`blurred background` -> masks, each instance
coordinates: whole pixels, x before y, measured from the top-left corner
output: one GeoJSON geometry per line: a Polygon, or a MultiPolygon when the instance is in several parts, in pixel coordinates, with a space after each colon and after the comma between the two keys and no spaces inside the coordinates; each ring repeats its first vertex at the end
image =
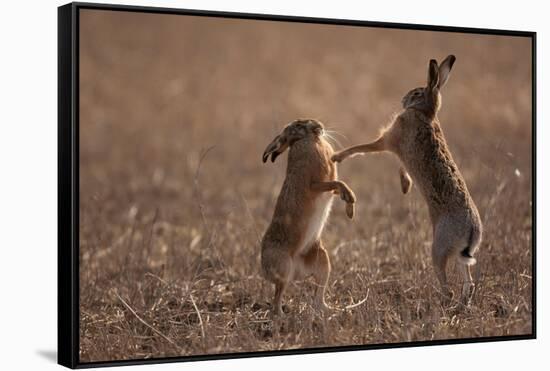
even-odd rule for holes
{"type": "MultiPolygon", "coordinates": [[[[519,334],[531,332],[531,287],[532,181],[531,42],[529,38],[152,14],[83,10],[80,15],[80,195],[81,361],[264,350],[519,334]],[[284,177],[286,155],[273,164],[261,163],[261,152],[286,123],[300,117],[315,117],[337,133],[335,148],[372,140],[400,109],[401,98],[408,90],[425,84],[428,59],[441,60],[451,53],[458,57],[450,79],[443,91],[443,105],[439,116],[448,144],[484,220],[485,232],[474,275],[479,285],[472,310],[455,315],[438,305],[437,288],[430,261],[431,228],[425,203],[416,189],[407,197],[400,194],[397,159],[388,153],[351,159],[338,166],[340,178],[349,184],[358,198],[356,219],[347,221],[343,204],[337,201],[323,237],[332,258],[333,269],[327,301],[335,306],[347,305],[369,296],[367,302],[351,313],[338,314],[320,324],[302,303],[309,293],[299,285],[285,299],[291,314],[281,328],[275,328],[268,315],[272,289],[259,277],[259,241],[269,222],[284,177]]],[[[457,292],[460,276],[451,274],[457,292]]]]}

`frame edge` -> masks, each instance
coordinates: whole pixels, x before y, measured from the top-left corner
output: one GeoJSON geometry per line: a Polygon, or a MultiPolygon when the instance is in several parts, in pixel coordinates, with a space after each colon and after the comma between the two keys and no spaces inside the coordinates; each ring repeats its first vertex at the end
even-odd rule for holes
{"type": "Polygon", "coordinates": [[[75,70],[76,56],[75,42],[76,38],[75,5],[71,3],[58,7],[58,153],[58,253],[57,302],[58,308],[57,329],[57,363],[70,368],[75,368],[78,364],[78,314],[73,311],[78,299],[77,293],[78,272],[74,263],[78,261],[78,255],[74,245],[74,210],[73,206],[74,194],[74,165],[73,158],[75,117],[77,108],[75,104],[74,93],[76,78],[75,70]]]}

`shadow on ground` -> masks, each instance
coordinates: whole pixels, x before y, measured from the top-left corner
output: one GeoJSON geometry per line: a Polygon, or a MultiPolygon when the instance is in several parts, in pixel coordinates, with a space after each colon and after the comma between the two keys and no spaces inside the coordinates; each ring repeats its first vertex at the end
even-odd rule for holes
{"type": "Polygon", "coordinates": [[[38,350],[35,352],[43,358],[51,362],[57,363],[57,351],[55,350],[38,350]]]}

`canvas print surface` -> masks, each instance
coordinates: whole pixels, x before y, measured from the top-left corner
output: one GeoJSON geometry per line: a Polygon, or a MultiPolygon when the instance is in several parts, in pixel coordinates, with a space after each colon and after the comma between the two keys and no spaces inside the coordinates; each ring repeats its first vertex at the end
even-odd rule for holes
{"type": "Polygon", "coordinates": [[[80,361],[86,362],[378,344],[530,334],[532,330],[532,39],[521,37],[112,11],[80,10],[79,90],[79,162],[80,166],[79,265],[80,361]]]}

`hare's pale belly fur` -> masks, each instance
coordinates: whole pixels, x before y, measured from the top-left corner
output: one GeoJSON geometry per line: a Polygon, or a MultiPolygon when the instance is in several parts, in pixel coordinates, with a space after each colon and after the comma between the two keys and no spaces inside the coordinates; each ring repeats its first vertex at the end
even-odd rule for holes
{"type": "Polygon", "coordinates": [[[333,201],[333,196],[332,192],[323,192],[316,198],[312,212],[307,228],[300,243],[300,247],[296,250],[300,254],[307,252],[309,246],[320,239],[321,233],[330,213],[333,201]]]}

